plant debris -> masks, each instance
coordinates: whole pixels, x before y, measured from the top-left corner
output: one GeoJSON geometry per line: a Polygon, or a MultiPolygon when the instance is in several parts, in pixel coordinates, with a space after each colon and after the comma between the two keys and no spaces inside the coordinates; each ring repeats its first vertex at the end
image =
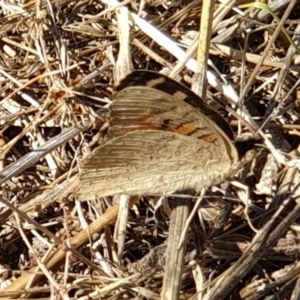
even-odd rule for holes
{"type": "MultiPolygon", "coordinates": [[[[299,212],[299,98],[299,26],[300,1],[272,1],[266,6],[279,17],[275,19],[267,10],[255,7],[244,8],[230,1],[212,5],[213,18],[207,21],[211,26],[210,42],[199,44],[200,19],[205,17],[198,1],[64,1],[6,1],[0,2],[0,81],[1,87],[0,110],[0,203],[0,299],[53,299],[161,299],[164,273],[172,270],[164,268],[172,210],[163,197],[151,196],[124,198],[115,196],[79,202],[74,191],[80,180],[78,176],[79,164],[92,150],[103,142],[108,126],[109,108],[117,82],[134,69],[145,69],[163,73],[189,87],[202,83],[197,82],[199,50],[208,50],[206,101],[226,118],[234,132],[236,141],[246,140],[258,135],[255,160],[249,163],[228,183],[209,188],[198,197],[199,206],[185,231],[185,249],[182,272],[178,282],[168,282],[179,290],[179,299],[264,299],[271,296],[281,299],[299,299],[299,212]]],[[[190,200],[194,206],[198,195],[190,200]]]]}

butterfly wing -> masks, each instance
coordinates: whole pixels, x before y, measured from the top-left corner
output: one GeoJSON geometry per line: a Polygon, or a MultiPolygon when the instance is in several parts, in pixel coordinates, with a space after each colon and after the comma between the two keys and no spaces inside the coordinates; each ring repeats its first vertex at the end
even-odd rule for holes
{"type": "Polygon", "coordinates": [[[189,89],[183,85],[164,75],[160,74],[156,72],[145,70],[137,70],[139,71],[134,71],[125,78],[117,88],[117,91],[120,91],[131,86],[146,86],[168,94],[173,96],[173,97],[181,102],[184,102],[199,110],[206,116],[215,123],[218,127],[222,129],[230,139],[233,139],[233,134],[229,125],[220,115],[198,96],[189,89]]]}
{"type": "Polygon", "coordinates": [[[189,188],[193,188],[199,190],[210,185],[220,183],[230,172],[232,161],[226,153],[218,150],[214,145],[203,140],[170,132],[155,130],[140,130],[131,132],[109,141],[95,150],[89,159],[87,159],[81,169],[81,180],[82,184],[77,193],[84,198],[89,198],[95,196],[104,196],[121,193],[133,195],[158,194],[189,188]]]}
{"type": "Polygon", "coordinates": [[[225,133],[215,124],[198,110],[186,103],[178,100],[173,96],[151,87],[132,86],[122,90],[116,95],[112,107],[110,129],[107,136],[108,142],[94,150],[90,157],[81,165],[81,185],[78,191],[79,195],[85,198],[96,196],[102,196],[120,193],[131,194],[145,194],[162,193],[189,188],[201,189],[210,185],[221,182],[225,177],[230,175],[232,164],[236,163],[238,159],[237,151],[225,133]]]}
{"type": "Polygon", "coordinates": [[[228,143],[232,144],[230,140],[227,136],[220,128],[205,115],[201,111],[169,94],[151,87],[145,87],[139,86],[135,87],[131,86],[120,91],[115,97],[111,109],[111,116],[110,129],[107,136],[108,139],[119,136],[128,132],[136,130],[162,130],[200,138],[209,136],[216,133],[215,138],[221,138],[228,143]]]}

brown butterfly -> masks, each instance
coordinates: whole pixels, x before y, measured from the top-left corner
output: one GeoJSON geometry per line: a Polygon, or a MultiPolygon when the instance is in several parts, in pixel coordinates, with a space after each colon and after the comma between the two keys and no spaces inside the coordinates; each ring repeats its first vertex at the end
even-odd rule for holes
{"type": "Polygon", "coordinates": [[[206,187],[220,183],[233,174],[240,167],[238,152],[231,140],[233,135],[229,126],[224,119],[197,96],[187,88],[167,77],[150,71],[135,71],[124,79],[117,88],[117,93],[111,106],[111,120],[105,143],[96,149],[92,153],[81,165],[81,185],[78,190],[78,195],[85,199],[117,194],[139,195],[154,194],[160,194],[192,188],[198,191],[206,187]]]}

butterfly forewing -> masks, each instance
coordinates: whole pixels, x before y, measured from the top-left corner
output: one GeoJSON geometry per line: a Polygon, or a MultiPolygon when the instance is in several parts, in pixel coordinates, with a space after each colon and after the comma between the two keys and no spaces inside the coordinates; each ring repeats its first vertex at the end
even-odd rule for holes
{"type": "Polygon", "coordinates": [[[108,138],[117,137],[129,131],[145,129],[170,131],[176,133],[192,136],[197,136],[200,138],[221,130],[215,130],[216,126],[204,115],[198,110],[186,103],[178,100],[172,96],[156,89],[147,87],[128,87],[117,94],[112,105],[110,129],[108,133],[108,138]]]}
{"type": "Polygon", "coordinates": [[[218,127],[222,129],[230,139],[233,139],[233,134],[230,127],[226,121],[214,110],[205,102],[193,92],[183,85],[164,75],[155,72],[143,70],[137,70],[139,71],[134,71],[125,78],[117,88],[117,91],[121,91],[125,88],[132,86],[136,87],[137,86],[141,87],[146,86],[173,96],[176,99],[186,103],[200,111],[204,115],[214,122],[218,127]]]}

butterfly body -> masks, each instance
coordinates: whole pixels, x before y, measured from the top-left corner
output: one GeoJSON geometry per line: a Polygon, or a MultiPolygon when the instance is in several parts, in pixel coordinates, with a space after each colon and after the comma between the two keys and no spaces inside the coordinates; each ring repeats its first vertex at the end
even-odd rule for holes
{"type": "MultiPolygon", "coordinates": [[[[156,88],[154,78],[149,86],[135,86],[131,83],[137,81],[136,77],[141,77],[140,73],[136,71],[125,79],[127,87],[123,82],[123,86],[116,95],[111,106],[111,120],[106,142],[95,150],[83,163],[81,167],[81,185],[77,193],[83,198],[98,197],[122,193],[132,195],[161,194],[191,188],[198,190],[220,183],[235,172],[239,163],[237,150],[226,133],[211,119],[217,113],[209,111],[208,115],[204,114],[202,110],[182,100],[186,89],[177,83],[178,90],[171,94],[156,88]]],[[[176,82],[164,76],[150,72],[144,74],[150,73],[152,77],[157,77],[156,82],[171,81],[172,87],[176,87],[176,82]]],[[[222,123],[223,119],[218,115],[218,121],[222,123]]],[[[193,94],[194,98],[198,97],[193,94]]]]}

